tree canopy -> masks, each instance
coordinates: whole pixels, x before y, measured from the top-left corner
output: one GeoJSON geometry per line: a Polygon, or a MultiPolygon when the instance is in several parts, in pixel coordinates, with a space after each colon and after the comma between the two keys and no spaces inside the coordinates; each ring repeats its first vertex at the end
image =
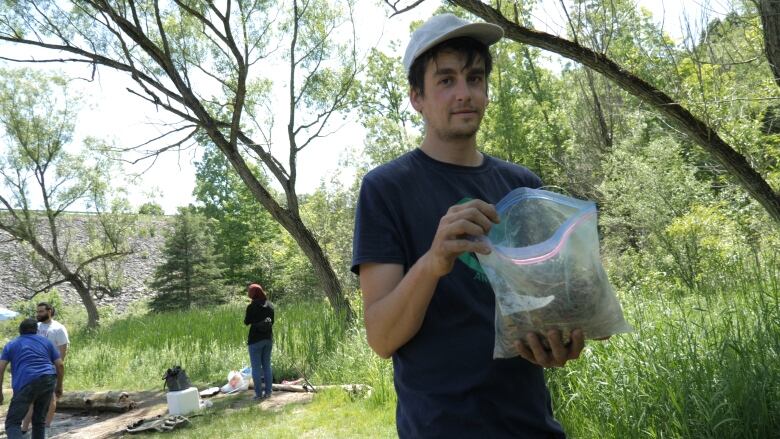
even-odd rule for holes
{"type": "Polygon", "coordinates": [[[3,135],[0,149],[0,229],[29,248],[35,273],[25,272],[18,273],[19,283],[28,290],[30,297],[63,283],[69,283],[77,292],[88,313],[89,327],[98,326],[99,316],[95,301],[95,296],[120,294],[121,289],[121,271],[118,260],[131,251],[127,238],[133,221],[126,200],[117,196],[109,184],[115,163],[107,153],[107,145],[97,139],[86,138],[81,148],[74,148],[73,135],[79,109],[79,99],[68,88],[68,80],[58,76],[50,76],[30,70],[0,70],[0,129],[3,135]],[[72,210],[85,211],[88,235],[86,242],[76,244],[63,215],[72,210]]]}

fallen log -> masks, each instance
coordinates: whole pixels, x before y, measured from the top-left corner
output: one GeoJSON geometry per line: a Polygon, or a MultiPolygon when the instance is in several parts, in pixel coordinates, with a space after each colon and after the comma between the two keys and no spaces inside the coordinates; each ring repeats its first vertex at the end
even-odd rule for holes
{"type": "Polygon", "coordinates": [[[335,388],[343,390],[353,394],[365,394],[366,396],[370,395],[372,391],[372,387],[364,384],[354,384],[332,385],[321,385],[317,386],[301,385],[277,384],[273,384],[271,388],[275,391],[302,392],[317,392],[328,389],[333,389],[335,388]]]}
{"type": "Polygon", "coordinates": [[[132,400],[127,392],[110,391],[102,392],[79,391],[65,393],[57,400],[57,410],[80,410],[98,412],[107,412],[124,413],[136,407],[136,402],[132,400]]]}

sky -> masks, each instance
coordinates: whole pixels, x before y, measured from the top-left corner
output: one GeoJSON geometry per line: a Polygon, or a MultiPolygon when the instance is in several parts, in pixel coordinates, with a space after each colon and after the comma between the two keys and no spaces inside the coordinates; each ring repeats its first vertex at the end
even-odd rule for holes
{"type": "MultiPolygon", "coordinates": [[[[78,137],[89,135],[113,140],[117,146],[131,146],[140,144],[163,133],[164,128],[160,123],[167,115],[126,92],[124,84],[133,86],[120,74],[102,69],[96,84],[84,89],[92,96],[93,107],[81,113],[78,137]]],[[[177,206],[184,206],[195,201],[192,194],[195,183],[195,162],[199,157],[199,150],[192,148],[186,151],[166,153],[160,156],[153,165],[147,160],[138,164],[125,164],[126,175],[141,174],[128,185],[128,196],[132,205],[138,206],[148,200],[155,200],[169,214],[175,213],[177,206]]],[[[340,163],[347,155],[361,150],[364,132],[357,120],[350,120],[329,125],[335,132],[304,149],[298,156],[298,179],[296,187],[298,193],[309,193],[317,189],[323,179],[328,179],[338,173],[346,184],[354,177],[353,170],[340,168],[340,163]]],[[[437,2],[429,0],[416,9],[385,21],[386,10],[375,7],[373,1],[360,0],[356,12],[359,41],[365,54],[373,45],[388,52],[391,40],[407,37],[411,21],[428,18],[437,6],[437,2]]],[[[273,137],[277,143],[277,158],[287,158],[286,127],[287,116],[286,105],[279,105],[273,137]]],[[[276,101],[285,102],[287,89],[276,89],[276,101]]],[[[279,66],[280,75],[279,82],[286,82],[288,73],[284,66],[279,66]]]]}
{"type": "MultiPolygon", "coordinates": [[[[171,119],[163,110],[158,110],[128,93],[125,88],[132,83],[123,75],[102,68],[92,83],[79,83],[90,105],[80,113],[76,139],[92,136],[112,141],[116,146],[123,147],[138,145],[162,133],[163,128],[160,123],[171,119]]],[[[124,163],[125,179],[118,179],[113,183],[127,188],[127,195],[132,205],[136,207],[150,200],[158,202],[168,214],[175,213],[177,206],[183,206],[194,201],[192,194],[195,182],[194,162],[198,159],[199,150],[193,148],[185,151],[164,153],[153,163],[147,160],[138,164],[124,163]],[[126,177],[139,175],[128,182],[126,177]]],[[[351,153],[360,153],[364,132],[356,120],[347,120],[333,125],[334,133],[312,145],[299,154],[298,194],[315,191],[322,180],[337,174],[347,183],[353,177],[352,170],[340,168],[340,161],[351,153]]],[[[440,2],[434,0],[427,0],[412,11],[387,19],[388,9],[375,6],[377,1],[359,0],[356,16],[360,48],[365,51],[374,46],[400,57],[408,39],[410,23],[414,20],[427,19],[440,2]],[[402,42],[393,52],[390,41],[402,42]]],[[[639,4],[651,11],[656,22],[663,23],[664,30],[675,39],[680,39],[682,18],[687,14],[693,23],[701,22],[701,15],[718,16],[729,8],[726,0],[675,0],[639,0],[639,4]]],[[[558,0],[545,0],[534,12],[534,26],[539,30],[560,35],[565,20],[558,0]]],[[[277,147],[280,157],[286,157],[285,130],[287,115],[283,109],[276,117],[276,126],[273,137],[280,141],[277,147]]],[[[552,53],[547,65],[554,66],[560,61],[552,53]]],[[[287,90],[276,89],[277,98],[283,100],[287,90]]],[[[284,69],[278,69],[283,83],[287,74],[284,69]]]]}

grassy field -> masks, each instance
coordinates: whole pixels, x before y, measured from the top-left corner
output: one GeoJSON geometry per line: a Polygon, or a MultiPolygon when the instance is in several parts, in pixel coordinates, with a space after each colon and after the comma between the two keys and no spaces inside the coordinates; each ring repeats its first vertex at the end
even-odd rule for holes
{"type": "MultiPolygon", "coordinates": [[[[234,304],[203,310],[194,310],[180,313],[139,315],[117,320],[93,332],[77,329],[72,335],[72,343],[68,361],[68,387],[75,389],[162,389],[161,378],[167,368],[177,363],[185,368],[192,382],[202,384],[225,384],[227,372],[245,367],[249,361],[246,349],[246,328],[243,324],[244,304],[234,304]]],[[[274,335],[273,362],[274,381],[295,378],[305,375],[320,384],[346,382],[384,381],[390,365],[378,360],[373,361],[367,346],[359,341],[363,336],[360,330],[344,328],[325,302],[290,304],[278,307],[274,335]],[[349,361],[350,357],[358,356],[361,361],[349,361]]]]}
{"type": "Polygon", "coordinates": [[[392,438],[397,436],[395,427],[394,410],[386,405],[378,405],[370,400],[352,400],[345,391],[330,390],[316,395],[312,403],[305,405],[291,405],[278,412],[265,411],[255,407],[226,412],[218,405],[209,410],[203,417],[192,418],[193,423],[189,428],[147,436],[155,438],[174,438],[187,439],[195,437],[225,437],[241,439],[277,438],[282,439],[317,438],[392,438]]]}
{"type": "Polygon", "coordinates": [[[719,279],[696,291],[660,289],[661,279],[647,279],[622,296],[627,317],[637,330],[603,344],[593,343],[580,360],[563,369],[550,371],[548,375],[558,416],[573,437],[652,438],[780,438],[780,289],[780,274],[776,260],[764,265],[742,261],[723,267],[719,279]]]}
{"type": "MultiPolygon", "coordinates": [[[[649,276],[620,293],[626,316],[637,331],[603,342],[590,343],[579,360],[562,369],[547,371],[556,414],[572,438],[780,438],[780,277],[777,261],[766,264],[742,262],[723,268],[722,276],[705,289],[689,291],[664,285],[664,278],[649,276]]],[[[218,406],[193,419],[192,426],[170,437],[393,437],[395,430],[391,363],[374,355],[367,346],[362,328],[343,328],[325,302],[278,305],[273,360],[275,381],[305,374],[314,384],[365,383],[376,389],[368,399],[353,399],[339,391],[316,395],[312,404],[289,407],[276,414],[252,408],[226,412],[218,406]]],[[[173,364],[181,364],[199,387],[224,384],[228,371],[248,364],[242,303],[210,309],[163,315],[137,315],[112,321],[94,333],[78,329],[72,332],[72,346],[67,365],[66,390],[85,389],[141,390],[162,388],[161,374],[173,364]]]]}

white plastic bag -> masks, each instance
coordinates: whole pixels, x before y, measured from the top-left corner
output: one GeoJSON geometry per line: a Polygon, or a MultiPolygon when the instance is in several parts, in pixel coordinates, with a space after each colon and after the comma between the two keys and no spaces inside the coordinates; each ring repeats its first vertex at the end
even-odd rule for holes
{"type": "Polygon", "coordinates": [[[243,374],[238,371],[230,371],[227,377],[228,383],[221,388],[221,392],[228,394],[247,390],[249,387],[249,383],[243,374]]]}
{"type": "Polygon", "coordinates": [[[492,228],[487,238],[493,250],[489,255],[476,254],[496,295],[494,358],[506,358],[519,355],[514,342],[524,339],[528,332],[544,334],[551,329],[560,329],[566,342],[572,330],[581,328],[586,338],[600,338],[632,330],[623,317],[622,310],[600,261],[595,203],[585,201],[538,189],[520,188],[509,193],[496,206],[501,222],[492,228]]]}

